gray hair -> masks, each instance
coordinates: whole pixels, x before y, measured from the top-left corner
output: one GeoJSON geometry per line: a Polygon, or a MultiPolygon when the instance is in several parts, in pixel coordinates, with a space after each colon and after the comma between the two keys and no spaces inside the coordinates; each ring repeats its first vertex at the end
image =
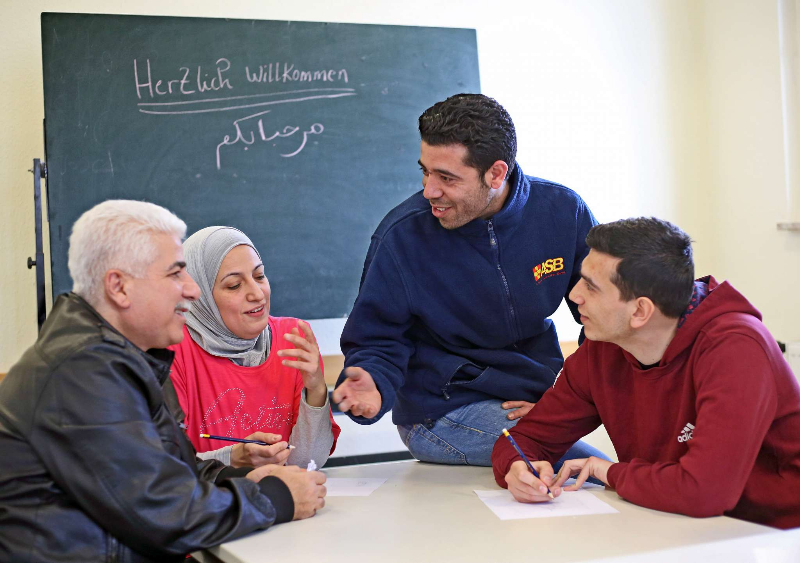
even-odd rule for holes
{"type": "Polygon", "coordinates": [[[109,200],[96,205],[85,213],[74,223],[69,241],[68,262],[69,272],[74,282],[73,291],[95,306],[101,301],[105,273],[111,269],[118,269],[136,277],[141,277],[156,258],[156,250],[153,235],[162,233],[172,235],[182,240],[186,233],[186,224],[173,213],[162,207],[148,202],[125,200],[109,200]]]}

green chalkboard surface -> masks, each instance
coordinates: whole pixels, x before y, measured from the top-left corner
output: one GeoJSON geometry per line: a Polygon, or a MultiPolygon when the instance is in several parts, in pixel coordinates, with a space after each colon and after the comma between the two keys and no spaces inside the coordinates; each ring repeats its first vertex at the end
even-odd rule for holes
{"type": "Polygon", "coordinates": [[[69,290],[72,284],[66,267],[70,226],[89,207],[110,198],[146,200],[165,206],[187,222],[189,234],[208,225],[231,225],[248,233],[261,253],[272,288],[272,314],[314,319],[346,316],[352,307],[371,233],[388,210],[421,188],[417,118],[424,109],[451,94],[480,91],[475,30],[324,23],[45,13],[42,17],[45,126],[53,294],[69,290]]]}

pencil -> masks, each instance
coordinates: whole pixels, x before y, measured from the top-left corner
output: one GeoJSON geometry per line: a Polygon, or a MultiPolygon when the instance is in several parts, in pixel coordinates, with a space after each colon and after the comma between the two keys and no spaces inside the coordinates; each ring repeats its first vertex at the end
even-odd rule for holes
{"type": "MultiPolygon", "coordinates": [[[[531,463],[522,451],[505,427],[502,431],[505,436],[507,437],[510,442],[522,459],[527,465],[530,470],[537,479],[541,479],[538,473],[534,468],[531,463]]],[[[550,498],[553,499],[555,498],[547,485],[547,493],[550,498]]]]}
{"type": "MultiPolygon", "coordinates": [[[[256,440],[244,439],[205,434],[200,433],[200,438],[206,438],[241,443],[253,443],[259,445],[266,446],[271,445],[265,442],[256,440]]],[[[287,449],[295,449],[295,446],[291,445],[287,445],[287,449]]]]}

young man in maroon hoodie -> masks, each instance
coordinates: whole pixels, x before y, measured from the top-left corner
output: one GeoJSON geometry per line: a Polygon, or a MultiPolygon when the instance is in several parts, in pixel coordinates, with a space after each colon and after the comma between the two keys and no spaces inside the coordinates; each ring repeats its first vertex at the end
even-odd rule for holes
{"type": "Polygon", "coordinates": [[[781,528],[800,527],[800,386],[756,309],[727,282],[720,283],[710,276],[695,281],[690,238],[675,225],[653,218],[636,218],[595,226],[585,239],[591,250],[581,266],[581,278],[568,297],[578,305],[587,339],[567,361],[553,386],[511,432],[542,478],[535,478],[507,440],[499,438],[491,455],[496,481],[521,502],[548,501],[546,485],[556,495],[579,488],[589,476],[601,480],[630,502],[654,509],[700,517],[722,514],[781,528]],[[618,464],[593,457],[566,461],[556,476],[551,465],[576,441],[603,423],[619,456],[618,464]],[[574,486],[562,487],[571,475],[578,475],[574,486]]]}

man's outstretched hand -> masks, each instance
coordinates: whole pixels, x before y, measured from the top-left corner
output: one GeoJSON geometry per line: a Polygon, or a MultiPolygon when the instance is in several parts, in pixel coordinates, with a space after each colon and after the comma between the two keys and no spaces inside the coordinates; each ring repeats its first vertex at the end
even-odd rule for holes
{"type": "Polygon", "coordinates": [[[332,397],[334,402],[338,404],[340,411],[345,412],[349,411],[355,416],[362,416],[366,418],[374,418],[380,410],[382,403],[382,398],[370,374],[362,368],[356,367],[349,367],[344,370],[346,378],[334,391],[332,397]]]}

